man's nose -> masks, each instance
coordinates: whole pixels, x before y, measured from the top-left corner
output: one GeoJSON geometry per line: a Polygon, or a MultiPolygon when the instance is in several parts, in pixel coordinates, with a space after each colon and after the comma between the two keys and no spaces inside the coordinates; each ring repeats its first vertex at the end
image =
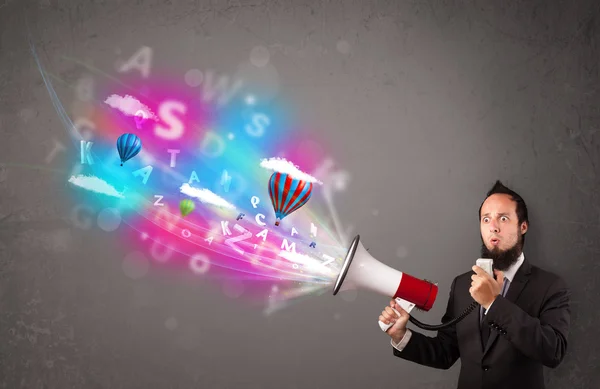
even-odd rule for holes
{"type": "Polygon", "coordinates": [[[490,232],[498,233],[499,231],[499,227],[497,222],[493,221],[490,224],[490,232]]]}

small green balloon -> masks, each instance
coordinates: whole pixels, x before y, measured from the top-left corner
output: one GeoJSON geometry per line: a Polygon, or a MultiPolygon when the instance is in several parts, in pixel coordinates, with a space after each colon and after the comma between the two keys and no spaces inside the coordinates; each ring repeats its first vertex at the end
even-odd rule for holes
{"type": "Polygon", "coordinates": [[[193,201],[189,199],[185,199],[180,202],[180,209],[181,213],[184,217],[191,213],[194,209],[195,205],[193,201]]]}

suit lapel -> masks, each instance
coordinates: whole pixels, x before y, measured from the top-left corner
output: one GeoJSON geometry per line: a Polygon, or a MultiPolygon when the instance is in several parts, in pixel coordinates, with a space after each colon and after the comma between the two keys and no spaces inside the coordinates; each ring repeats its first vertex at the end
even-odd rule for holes
{"type": "MultiPolygon", "coordinates": [[[[514,279],[511,283],[505,297],[509,302],[515,303],[527,283],[529,276],[531,272],[531,264],[525,259],[523,263],[515,275],[514,279]]],[[[491,348],[499,336],[497,331],[491,331],[489,338],[483,353],[484,357],[491,348]]]]}

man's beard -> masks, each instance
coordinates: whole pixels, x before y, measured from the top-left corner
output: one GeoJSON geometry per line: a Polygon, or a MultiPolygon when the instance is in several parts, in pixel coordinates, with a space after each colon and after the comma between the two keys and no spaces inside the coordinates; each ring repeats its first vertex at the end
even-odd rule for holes
{"type": "Polygon", "coordinates": [[[518,240],[516,244],[510,248],[506,250],[502,250],[496,247],[490,251],[482,240],[481,253],[481,258],[489,258],[493,259],[493,267],[498,270],[502,271],[506,271],[509,267],[516,263],[520,255],[521,255],[523,246],[522,236],[519,232],[518,240]]]}

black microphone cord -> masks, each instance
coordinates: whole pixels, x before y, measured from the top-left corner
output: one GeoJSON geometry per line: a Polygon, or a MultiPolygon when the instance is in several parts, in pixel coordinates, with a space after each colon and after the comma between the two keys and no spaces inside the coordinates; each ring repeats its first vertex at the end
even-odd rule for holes
{"type": "Polygon", "coordinates": [[[409,315],[409,321],[414,324],[418,327],[425,330],[435,331],[449,327],[459,322],[465,318],[469,314],[480,304],[474,301],[459,315],[457,317],[450,320],[444,323],[436,325],[432,325],[421,322],[415,318],[411,315],[409,315]]]}

